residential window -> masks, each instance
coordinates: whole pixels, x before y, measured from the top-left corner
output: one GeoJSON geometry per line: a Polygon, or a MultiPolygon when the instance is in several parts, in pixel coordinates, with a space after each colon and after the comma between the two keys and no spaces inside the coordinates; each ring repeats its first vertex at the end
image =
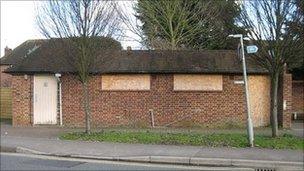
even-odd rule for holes
{"type": "Polygon", "coordinates": [[[124,91],[131,90],[135,91],[140,90],[150,90],[150,75],[146,74],[120,74],[116,75],[103,75],[102,78],[102,90],[120,90],[124,91]]]}
{"type": "Polygon", "coordinates": [[[174,75],[174,90],[177,91],[222,91],[223,89],[223,79],[222,75],[211,75],[193,74],[178,74],[174,75]]]}

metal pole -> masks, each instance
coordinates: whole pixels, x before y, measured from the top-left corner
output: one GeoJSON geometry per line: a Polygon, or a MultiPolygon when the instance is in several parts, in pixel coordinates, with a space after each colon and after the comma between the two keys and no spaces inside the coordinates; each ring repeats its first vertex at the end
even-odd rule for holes
{"type": "MultiPolygon", "coordinates": [[[[59,86],[58,91],[59,95],[59,99],[57,95],[57,99],[59,100],[59,112],[60,126],[64,125],[63,124],[62,117],[62,90],[61,81],[60,79],[61,75],[60,73],[56,73],[55,76],[57,79],[57,85],[59,86]]],[[[58,103],[57,104],[58,106],[58,103]]]]}
{"type": "Polygon", "coordinates": [[[245,56],[243,40],[243,35],[240,36],[240,37],[242,52],[242,57],[243,73],[245,88],[246,99],[247,115],[247,131],[249,138],[250,147],[253,147],[254,145],[254,137],[253,126],[251,118],[250,102],[249,99],[249,92],[247,78],[246,65],[245,56]]]}
{"type": "Polygon", "coordinates": [[[59,107],[60,121],[60,126],[64,125],[63,124],[62,111],[62,89],[61,82],[59,79],[59,107]]]}

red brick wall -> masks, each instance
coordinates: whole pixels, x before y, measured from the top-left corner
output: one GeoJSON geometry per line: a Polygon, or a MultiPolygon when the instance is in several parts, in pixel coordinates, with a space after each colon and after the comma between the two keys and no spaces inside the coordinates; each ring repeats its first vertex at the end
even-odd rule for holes
{"type": "Polygon", "coordinates": [[[292,112],[304,112],[304,82],[302,81],[293,81],[292,84],[292,112]]]}
{"type": "Polygon", "coordinates": [[[18,76],[13,76],[12,79],[12,110],[13,122],[13,126],[28,126],[32,124],[32,89],[33,81],[32,76],[28,76],[26,80],[23,74],[18,76]]]}
{"type": "Polygon", "coordinates": [[[4,73],[2,72],[10,66],[6,65],[0,65],[0,87],[11,87],[12,77],[11,75],[4,73]]]}
{"type": "Polygon", "coordinates": [[[290,74],[286,74],[285,72],[283,79],[283,103],[285,103],[285,109],[283,106],[283,128],[290,128],[291,126],[291,121],[292,103],[292,75],[290,74]]]}
{"type": "MultiPolygon", "coordinates": [[[[169,126],[205,126],[216,127],[234,125],[245,126],[246,121],[243,84],[234,84],[234,79],[238,79],[242,76],[233,77],[229,76],[223,76],[223,91],[208,91],[204,92],[200,91],[173,91],[173,75],[151,75],[151,91],[101,91],[101,76],[94,76],[91,80],[90,87],[92,114],[92,127],[117,126],[151,126],[149,111],[151,108],[155,114],[155,126],[164,126],[169,124],[169,126]]],[[[61,79],[62,80],[63,122],[65,126],[75,126],[80,127],[84,126],[85,117],[82,107],[82,90],[81,85],[74,76],[68,75],[63,75],[61,79]]],[[[13,76],[12,82],[13,94],[13,126],[23,126],[32,125],[32,93],[33,77],[29,75],[26,80],[23,75],[20,76],[13,76]]],[[[291,75],[287,75],[284,80],[284,99],[287,103],[287,110],[284,111],[284,118],[283,127],[290,127],[291,99],[291,75]]]]}
{"type": "MultiPolygon", "coordinates": [[[[213,91],[204,92],[200,91],[196,92],[195,91],[189,92],[173,91],[173,75],[151,75],[151,91],[101,91],[101,76],[94,76],[90,83],[92,107],[92,125],[95,127],[124,125],[133,126],[150,126],[150,120],[149,109],[153,109],[155,117],[155,126],[162,126],[175,121],[182,120],[171,126],[220,126],[235,125],[244,126],[246,118],[245,114],[243,85],[238,85],[234,84],[234,80],[229,79],[229,76],[223,76],[223,91],[213,91]]],[[[65,126],[84,126],[85,118],[81,103],[82,95],[82,90],[79,82],[72,76],[63,75],[62,80],[63,117],[63,122],[65,126]]]]}

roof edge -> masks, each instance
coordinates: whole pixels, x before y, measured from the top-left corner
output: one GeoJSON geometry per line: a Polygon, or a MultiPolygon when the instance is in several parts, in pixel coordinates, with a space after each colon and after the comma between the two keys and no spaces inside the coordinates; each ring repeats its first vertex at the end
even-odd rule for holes
{"type": "MultiPolygon", "coordinates": [[[[243,74],[243,72],[229,71],[204,71],[206,72],[199,71],[201,72],[195,71],[152,71],[109,71],[110,72],[104,71],[106,72],[91,72],[92,75],[114,74],[219,74],[223,75],[236,74],[243,74]]],[[[68,74],[76,74],[76,72],[69,72],[65,71],[61,72],[60,71],[56,72],[52,71],[4,71],[4,73],[11,74],[11,75],[16,74],[39,74],[46,73],[53,74],[57,73],[68,74]]],[[[270,73],[266,71],[265,71],[247,71],[247,74],[254,74],[265,75],[270,73]]]]}

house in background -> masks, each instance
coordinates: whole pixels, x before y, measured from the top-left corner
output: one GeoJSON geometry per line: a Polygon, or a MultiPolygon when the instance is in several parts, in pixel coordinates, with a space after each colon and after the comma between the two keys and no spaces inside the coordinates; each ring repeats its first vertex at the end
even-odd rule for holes
{"type": "MultiPolygon", "coordinates": [[[[91,109],[92,113],[91,120],[93,127],[125,126],[138,127],[150,127],[153,120],[155,126],[190,127],[212,127],[245,126],[246,120],[244,89],[242,79],[242,68],[236,52],[224,50],[206,51],[165,51],[143,50],[113,50],[102,52],[100,56],[95,56],[101,61],[92,70],[93,77],[90,81],[90,87],[91,109]]],[[[68,54],[65,49],[58,43],[58,39],[44,40],[41,45],[29,54],[27,50],[21,56],[26,56],[21,62],[5,71],[12,75],[13,103],[13,126],[30,126],[42,124],[52,124],[70,127],[84,127],[85,115],[82,108],[82,90],[81,85],[74,74],[75,70],[66,61],[68,54]]],[[[269,125],[270,103],[270,82],[266,71],[248,60],[248,66],[250,97],[254,126],[257,127],[269,125]]],[[[287,129],[291,124],[291,106],[292,102],[291,91],[291,75],[285,73],[283,81],[283,97],[284,105],[282,125],[287,129]]]]}
{"type": "Polygon", "coordinates": [[[303,66],[293,70],[292,73],[293,78],[292,85],[292,107],[293,119],[304,119],[304,68],[303,66]]]}
{"type": "Polygon", "coordinates": [[[12,91],[11,87],[12,81],[12,76],[6,73],[3,71],[10,67],[16,65],[26,58],[28,54],[29,54],[33,51],[38,47],[40,46],[43,41],[44,40],[28,40],[17,47],[13,50],[7,47],[5,48],[5,52],[4,56],[0,59],[0,118],[3,119],[11,119],[12,117],[12,91]]]}
{"type": "Polygon", "coordinates": [[[17,47],[13,50],[7,47],[5,48],[5,52],[4,56],[0,58],[0,71],[1,69],[0,76],[1,80],[0,85],[0,87],[11,87],[11,75],[4,73],[4,69],[5,70],[11,66],[16,65],[19,63],[30,53],[43,43],[43,40],[28,40],[17,47]]]}
{"type": "Polygon", "coordinates": [[[11,75],[4,73],[4,69],[5,70],[11,66],[12,65],[7,62],[5,62],[5,60],[11,53],[12,51],[13,50],[7,47],[5,47],[4,52],[5,50],[4,55],[4,57],[0,58],[0,79],[1,77],[0,87],[11,87],[11,75]]]}

